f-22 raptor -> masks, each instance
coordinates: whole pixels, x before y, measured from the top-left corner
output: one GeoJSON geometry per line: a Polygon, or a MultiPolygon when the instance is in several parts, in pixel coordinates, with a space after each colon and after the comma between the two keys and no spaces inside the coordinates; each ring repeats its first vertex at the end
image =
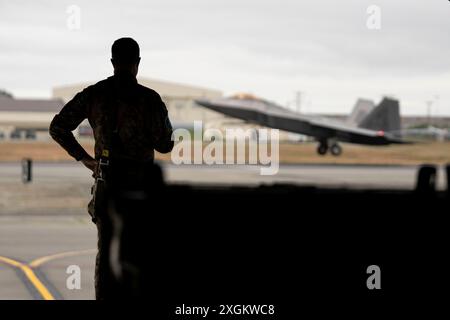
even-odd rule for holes
{"type": "Polygon", "coordinates": [[[345,142],[366,145],[383,145],[403,143],[409,143],[400,139],[397,134],[401,131],[400,122],[400,110],[399,101],[391,98],[384,98],[377,106],[373,101],[361,99],[358,100],[352,112],[345,121],[326,119],[322,117],[302,114],[284,108],[274,103],[245,94],[240,94],[228,98],[208,99],[197,99],[196,103],[204,107],[228,116],[266,127],[273,128],[314,137],[319,143],[317,149],[318,154],[324,155],[328,152],[336,156],[342,154],[342,148],[337,142],[345,142]]]}

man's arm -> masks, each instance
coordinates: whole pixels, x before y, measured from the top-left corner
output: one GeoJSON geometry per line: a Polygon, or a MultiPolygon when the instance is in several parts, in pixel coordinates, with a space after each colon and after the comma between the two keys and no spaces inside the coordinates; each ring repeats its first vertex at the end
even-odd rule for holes
{"type": "Polygon", "coordinates": [[[74,158],[78,161],[81,161],[89,168],[95,164],[91,161],[95,161],[77,141],[72,133],[83,120],[87,118],[87,91],[85,90],[79,93],[70,101],[64,106],[60,113],[55,116],[52,121],[49,129],[51,137],[74,158]]]}
{"type": "Polygon", "coordinates": [[[172,125],[168,116],[168,112],[166,107],[164,103],[159,95],[157,95],[157,99],[152,118],[152,132],[154,147],[158,152],[163,153],[168,153],[173,149],[174,143],[172,140],[172,134],[173,130],[172,125]]]}

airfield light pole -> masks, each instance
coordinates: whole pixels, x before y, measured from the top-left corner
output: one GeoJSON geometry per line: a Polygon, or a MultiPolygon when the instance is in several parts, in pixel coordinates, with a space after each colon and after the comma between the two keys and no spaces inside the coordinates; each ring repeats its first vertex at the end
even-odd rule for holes
{"type": "MultiPolygon", "coordinates": [[[[435,94],[434,97],[434,111],[435,117],[439,115],[439,102],[440,96],[437,94],[435,94]]],[[[437,122],[434,122],[434,125],[439,125],[435,123],[437,122]]]]}
{"type": "Polygon", "coordinates": [[[297,91],[296,94],[296,109],[297,113],[300,113],[301,111],[301,103],[302,93],[301,91],[297,91]]]}
{"type": "Polygon", "coordinates": [[[432,100],[428,100],[427,102],[426,100],[427,108],[427,117],[428,127],[431,127],[431,108],[433,104],[433,101],[432,100]]]}

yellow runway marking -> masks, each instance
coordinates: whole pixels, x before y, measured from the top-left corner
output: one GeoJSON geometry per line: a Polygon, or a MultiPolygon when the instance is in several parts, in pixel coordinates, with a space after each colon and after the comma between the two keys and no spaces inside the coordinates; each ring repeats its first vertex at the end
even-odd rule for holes
{"type": "Polygon", "coordinates": [[[54,300],[53,296],[49,291],[43,284],[28,265],[22,263],[9,258],[3,257],[0,256],[0,262],[2,262],[12,266],[18,268],[24,273],[27,278],[33,285],[45,301],[46,300],[54,300]]]}
{"type": "Polygon", "coordinates": [[[0,261],[5,263],[6,264],[19,268],[23,265],[23,264],[17,261],[4,257],[0,256],[0,261]]]}
{"type": "Polygon", "coordinates": [[[88,249],[90,250],[75,251],[65,252],[51,255],[42,257],[34,260],[28,265],[33,268],[34,268],[38,267],[47,262],[56,259],[64,258],[74,256],[92,254],[96,253],[98,251],[95,249],[88,249]]]}
{"type": "Polygon", "coordinates": [[[75,251],[65,252],[42,257],[34,260],[30,264],[25,264],[15,260],[5,257],[0,256],[0,262],[2,262],[13,267],[18,268],[24,273],[26,277],[37,290],[44,300],[56,300],[50,292],[35,274],[32,268],[36,268],[52,260],[57,259],[74,256],[97,253],[95,249],[88,249],[90,250],[75,251]]]}

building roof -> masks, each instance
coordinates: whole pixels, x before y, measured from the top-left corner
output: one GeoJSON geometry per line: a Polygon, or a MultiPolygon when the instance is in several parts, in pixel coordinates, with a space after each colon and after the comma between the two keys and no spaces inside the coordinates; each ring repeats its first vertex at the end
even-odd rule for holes
{"type": "Polygon", "coordinates": [[[0,99],[0,112],[8,111],[9,112],[49,112],[56,113],[60,111],[64,104],[61,99],[17,99],[5,97],[1,96],[0,99]]]}

